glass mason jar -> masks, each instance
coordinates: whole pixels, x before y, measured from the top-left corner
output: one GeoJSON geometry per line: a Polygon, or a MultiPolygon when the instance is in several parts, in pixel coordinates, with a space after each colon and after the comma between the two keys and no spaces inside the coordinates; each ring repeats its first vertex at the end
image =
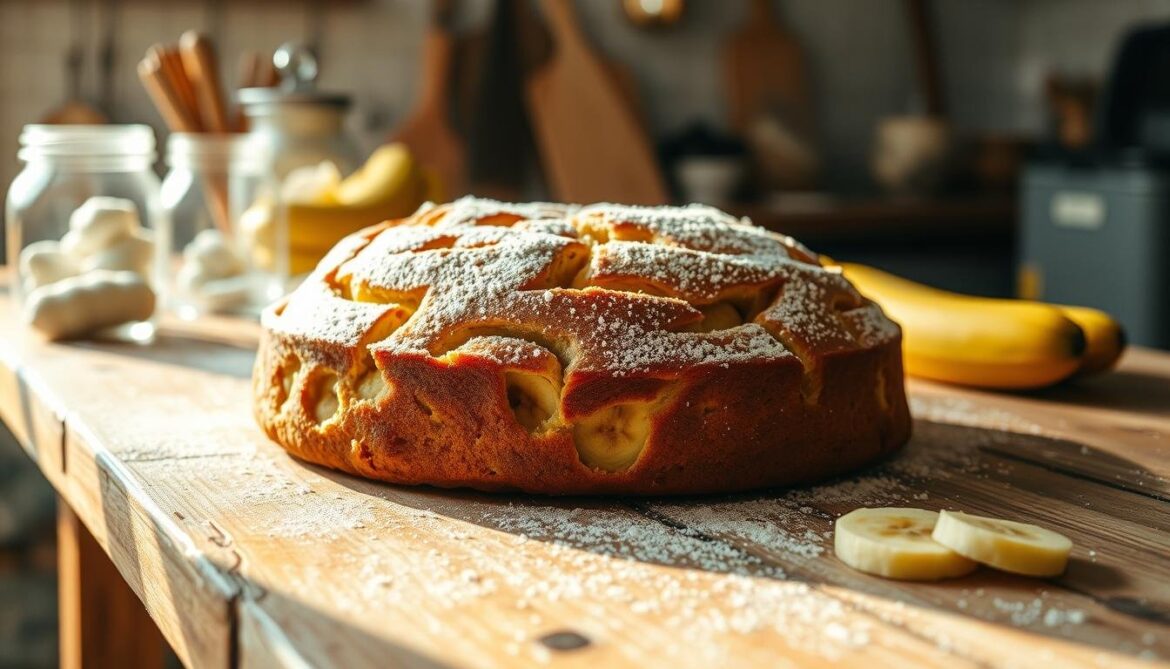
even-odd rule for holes
{"type": "Polygon", "coordinates": [[[283,233],[283,219],[272,220],[262,236],[240,228],[242,214],[258,203],[270,200],[275,189],[269,176],[267,156],[261,142],[252,136],[197,133],[173,133],[167,143],[168,172],[162,184],[162,203],[172,225],[171,244],[167,249],[168,307],[181,317],[191,318],[204,313],[253,314],[283,294],[287,277],[287,235],[283,233]]]}
{"type": "Polygon", "coordinates": [[[359,148],[344,128],[346,114],[352,104],[348,95],[320,91],[315,86],[318,69],[316,59],[307,48],[287,42],[279,48],[273,58],[282,81],[278,87],[245,88],[239,91],[238,98],[247,118],[251,133],[261,138],[269,148],[272,171],[281,180],[291,171],[301,167],[317,165],[325,161],[332,162],[341,174],[350,174],[360,166],[362,159],[359,148]]]}
{"type": "MultiPolygon", "coordinates": [[[[74,287],[94,270],[131,270],[147,282],[149,288],[135,292],[139,303],[116,309],[93,309],[80,302],[67,304],[64,312],[86,311],[93,318],[74,318],[70,327],[54,336],[90,334],[89,324],[123,338],[144,339],[154,334],[150,312],[155,301],[144,300],[160,289],[164,255],[158,249],[169,247],[169,227],[159,200],[160,183],[151,166],[156,158],[153,130],[145,125],[70,126],[66,125],[27,125],[22,131],[18,156],[25,166],[9,187],[6,203],[8,265],[19,269],[10,289],[18,304],[38,295],[33,292],[48,285],[63,292],[74,287]],[[111,319],[118,320],[117,314],[137,314],[134,320],[106,329],[111,319]]],[[[35,314],[25,313],[36,324],[35,314]]],[[[43,327],[39,326],[48,333],[54,326],[43,327]]]]}

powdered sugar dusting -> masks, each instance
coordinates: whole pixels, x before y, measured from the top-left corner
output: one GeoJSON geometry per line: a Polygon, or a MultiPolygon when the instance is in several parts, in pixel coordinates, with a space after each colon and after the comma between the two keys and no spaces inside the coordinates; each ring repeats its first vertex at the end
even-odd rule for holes
{"type": "MultiPolygon", "coordinates": [[[[837,290],[852,290],[842,279],[813,264],[790,257],[791,241],[706,206],[648,208],[596,205],[582,209],[542,203],[519,205],[467,198],[426,212],[417,221],[386,229],[337,270],[337,276],[359,300],[364,295],[426,294],[408,323],[371,348],[387,351],[440,355],[470,336],[513,333],[520,339],[555,340],[574,351],[573,369],[604,371],[620,376],[638,373],[659,374],[696,365],[729,365],[780,359],[792,355],[774,333],[781,329],[796,341],[855,345],[853,328],[861,339],[888,336],[879,316],[867,312],[856,328],[838,319],[830,306],[837,290]],[[730,291],[765,290],[784,282],[786,297],[760,321],[709,333],[687,331],[702,315],[687,301],[705,305],[730,291]],[[651,241],[577,239],[582,226],[594,231],[605,225],[638,227],[651,241]],[[585,266],[584,281],[606,288],[612,283],[624,292],[569,286],[578,266],[585,266]],[[632,279],[654,287],[662,296],[627,292],[619,285],[632,279]]],[[[339,320],[354,323],[351,329],[325,327],[324,333],[352,342],[359,329],[377,313],[365,303],[339,315],[339,320]]]]}
{"type": "Polygon", "coordinates": [[[593,255],[588,277],[593,281],[603,282],[611,278],[620,280],[635,277],[689,301],[711,302],[730,289],[747,285],[762,285],[778,278],[786,257],[770,256],[726,255],[691,249],[624,241],[610,241],[597,247],[593,255]]]}
{"type": "Polygon", "coordinates": [[[480,224],[482,222],[489,222],[498,217],[504,217],[512,220],[533,220],[562,218],[574,212],[578,208],[573,205],[564,205],[544,202],[522,203],[506,203],[487,198],[477,198],[470,196],[465,196],[453,202],[447,207],[443,216],[435,222],[438,227],[449,228],[480,224]]]}
{"type": "Polygon", "coordinates": [[[648,229],[660,243],[714,253],[788,257],[782,238],[754,225],[748,219],[738,219],[710,206],[695,204],[682,207],[654,207],[608,204],[597,204],[584,207],[580,212],[580,218],[596,216],[610,223],[632,223],[648,229]]]}

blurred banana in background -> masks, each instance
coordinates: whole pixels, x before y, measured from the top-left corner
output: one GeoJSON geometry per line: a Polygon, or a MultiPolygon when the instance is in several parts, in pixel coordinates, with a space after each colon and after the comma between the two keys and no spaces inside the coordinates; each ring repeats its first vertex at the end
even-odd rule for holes
{"type": "MultiPolygon", "coordinates": [[[[1085,307],[1070,307],[1020,300],[986,298],[963,295],[928,287],[861,264],[839,263],[844,274],[860,292],[879,304],[885,312],[902,326],[905,368],[909,375],[968,386],[998,389],[1032,389],[1052,385],[1076,375],[1092,375],[1111,369],[1124,351],[1125,341],[1121,326],[1106,313],[1085,307]]],[[[826,265],[838,264],[826,258],[826,265]]]]}
{"type": "MultiPolygon", "coordinates": [[[[406,217],[427,201],[443,201],[443,189],[434,174],[421,167],[403,144],[394,143],[379,147],[358,170],[344,179],[333,164],[327,162],[294,170],[286,176],[281,188],[281,197],[288,216],[289,253],[289,272],[294,276],[311,271],[325,254],[342,238],[363,228],[390,219],[406,217]]],[[[272,198],[259,198],[241,217],[241,228],[253,251],[255,262],[262,267],[273,267],[278,206],[272,198]]]]}
{"type": "Polygon", "coordinates": [[[1125,332],[1118,322],[1105,312],[1088,307],[1064,305],[1056,305],[1064,315],[1078,325],[1082,330],[1086,339],[1086,350],[1082,358],[1082,362],[1075,375],[1080,376],[1088,376],[1107,371],[1115,366],[1125,349],[1126,345],[1125,332]]]}

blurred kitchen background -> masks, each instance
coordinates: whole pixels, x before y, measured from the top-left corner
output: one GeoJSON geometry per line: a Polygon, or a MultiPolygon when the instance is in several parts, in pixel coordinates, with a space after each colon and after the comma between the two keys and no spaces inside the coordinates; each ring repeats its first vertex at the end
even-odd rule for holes
{"type": "MultiPolygon", "coordinates": [[[[796,237],[817,251],[872,264],[955,291],[991,295],[1035,295],[1062,302],[1077,298],[1050,292],[1056,275],[1061,286],[1082,281],[1087,302],[1101,294],[1144,295],[1127,318],[1139,320],[1138,343],[1167,346],[1167,211],[1160,161],[1131,151],[1169,126],[1124,115],[1170,107],[1170,98],[1140,70],[1170,62],[1164,39],[1137,53],[1136,93],[1111,90],[1111,73],[1124,36],[1139,24],[1158,28],[1170,18],[1168,0],[579,0],[572,4],[591,50],[610,65],[675,201],[708,201],[796,237]],[[1099,133],[1100,109],[1107,95],[1116,95],[1111,124],[1126,145],[1090,151],[1116,139],[1099,133]],[[736,101],[745,86],[773,87],[778,94],[736,101]],[[1051,257],[1098,259],[1106,265],[1051,265],[1051,257]],[[1114,251],[1135,259],[1132,274],[1109,257],[1114,251]],[[1052,230],[1084,232],[1072,240],[1052,230]],[[1114,210],[1129,217],[1115,226],[1114,210]]],[[[7,0],[0,3],[0,183],[8,184],[20,169],[17,140],[22,126],[42,119],[70,99],[84,101],[115,123],[150,123],[162,143],[168,132],[135,71],[150,44],[173,41],[191,27],[210,35],[218,48],[223,81],[236,82],[237,60],[247,50],[270,52],[289,39],[310,46],[321,64],[318,88],[352,95],[347,129],[368,154],[411,113],[422,88],[424,37],[433,26],[432,4],[413,0],[350,0],[334,2],[86,0],[7,0]]],[[[519,0],[456,0],[443,24],[456,44],[449,79],[453,124],[468,144],[472,192],[553,198],[522,102],[524,66],[549,47],[537,5],[519,0]],[[499,117],[510,134],[494,138],[476,119],[499,117]],[[517,143],[515,155],[475,155],[503,141],[517,143]],[[503,187],[481,173],[495,164],[512,174],[503,187]]],[[[50,666],[56,662],[51,498],[22,454],[5,445],[0,458],[0,666],[50,666]]]]}

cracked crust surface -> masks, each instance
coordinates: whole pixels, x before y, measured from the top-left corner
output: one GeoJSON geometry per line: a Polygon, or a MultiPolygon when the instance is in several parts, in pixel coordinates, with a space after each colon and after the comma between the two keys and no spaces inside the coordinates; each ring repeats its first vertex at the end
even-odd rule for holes
{"type": "Polygon", "coordinates": [[[800,483],[848,471],[894,451],[908,439],[910,422],[903,385],[899,329],[838,273],[820,266],[815,255],[792,240],[708,207],[567,206],[541,203],[519,205],[467,198],[361,231],[340,242],[297,291],[267,311],[253,380],[257,421],[271,437],[299,458],[359,475],[393,482],[560,494],[670,494],[727,491],[800,483]]]}

